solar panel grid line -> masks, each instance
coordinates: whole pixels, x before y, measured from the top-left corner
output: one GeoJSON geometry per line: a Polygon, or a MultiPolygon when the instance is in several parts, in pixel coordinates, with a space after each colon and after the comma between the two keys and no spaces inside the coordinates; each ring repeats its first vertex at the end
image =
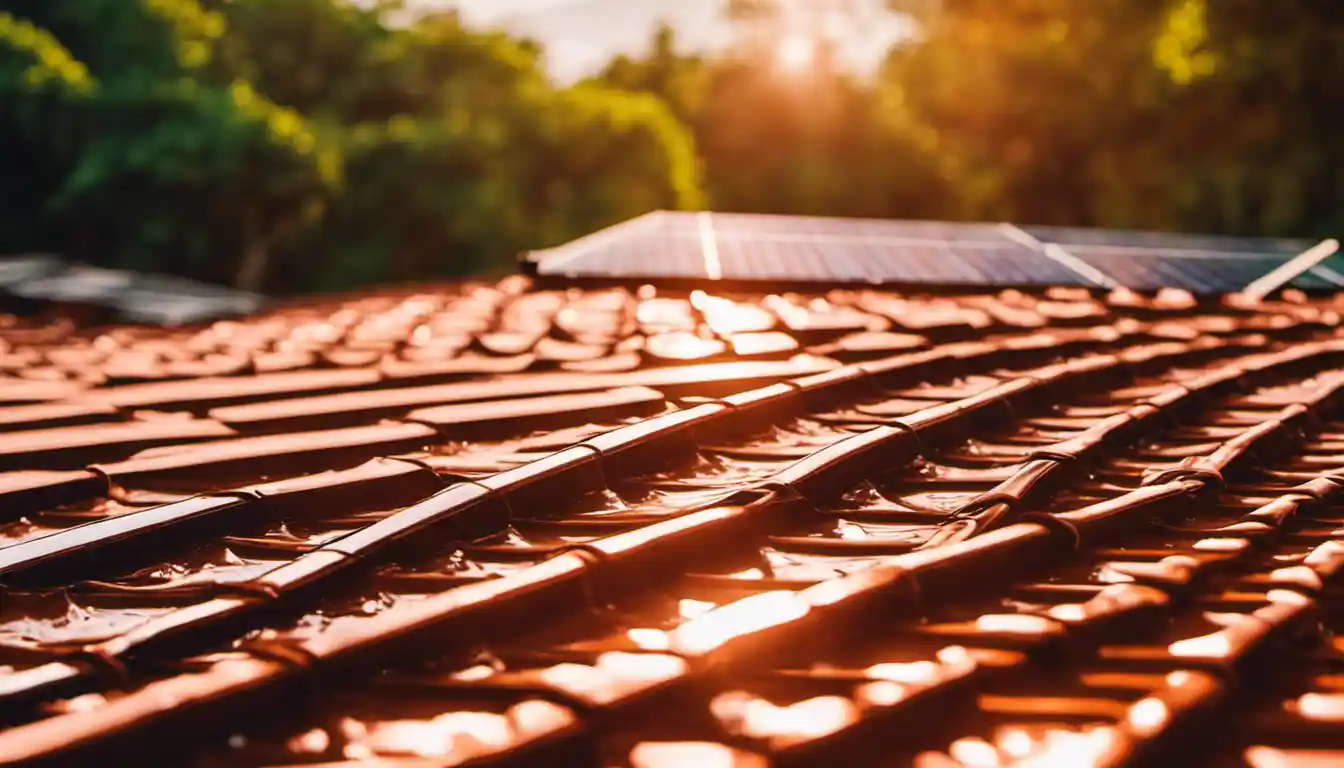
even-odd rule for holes
{"type": "Polygon", "coordinates": [[[865,283],[874,284],[880,284],[883,279],[883,270],[880,263],[880,259],[875,256],[875,252],[881,244],[869,238],[862,245],[862,250],[855,254],[851,262],[851,266],[861,277],[865,283]]]}
{"type": "Polygon", "coordinates": [[[1201,292],[1208,292],[1216,290],[1216,286],[1211,282],[1208,274],[1191,269],[1191,265],[1183,264],[1179,260],[1170,259],[1166,260],[1158,260],[1152,268],[1174,284],[1188,285],[1201,292]]]}
{"type": "Polygon", "coordinates": [[[697,222],[699,230],[702,256],[707,279],[717,281],[722,279],[723,273],[714,226],[713,214],[705,210],[697,215],[697,222]]]}
{"type": "MultiPolygon", "coordinates": [[[[940,252],[939,263],[944,263],[955,271],[968,283],[982,283],[985,276],[956,251],[951,243],[940,243],[936,246],[940,252]],[[941,259],[946,259],[945,263],[941,259]]],[[[936,269],[935,265],[926,262],[925,268],[936,269]]]]}
{"type": "Polygon", "coordinates": [[[949,246],[963,258],[979,264],[976,271],[979,276],[977,283],[984,286],[1007,285],[1041,286],[1052,285],[1089,285],[1073,270],[1033,251],[1004,246],[993,246],[985,244],[954,243],[949,246]]]}
{"type": "Polygon", "coordinates": [[[873,280],[864,267],[862,253],[856,253],[857,247],[885,241],[883,237],[867,233],[852,235],[840,235],[832,233],[813,233],[809,234],[766,230],[742,231],[740,221],[737,230],[717,229],[716,234],[720,244],[741,252],[756,246],[768,253],[776,255],[774,262],[788,262],[787,268],[782,264],[767,264],[754,257],[745,258],[737,270],[730,266],[724,270],[729,277],[748,278],[757,276],[786,278],[821,273],[830,273],[843,280],[866,282],[873,280]],[[820,248],[823,244],[831,246],[823,259],[820,248]],[[782,248],[778,246],[799,246],[796,248],[782,248]]]}
{"type": "Polygon", "coordinates": [[[1058,262],[1085,279],[1099,286],[1109,288],[1121,287],[1115,279],[1085,262],[1080,260],[1064,247],[1056,243],[1045,243],[1020,227],[1007,223],[999,224],[1005,235],[1058,262]]]}
{"type": "MultiPolygon", "coordinates": [[[[800,236],[769,231],[753,234],[762,242],[806,240],[817,246],[827,246],[832,262],[840,245],[861,244],[888,247],[885,254],[889,263],[882,267],[866,270],[872,282],[907,279],[913,282],[953,282],[960,280],[980,284],[991,282],[992,277],[977,265],[980,250],[1005,245],[1010,242],[984,225],[969,225],[920,222],[909,222],[915,228],[905,233],[879,230],[879,225],[884,224],[900,226],[901,222],[880,222],[853,220],[833,220],[847,229],[847,233],[830,232],[800,236]],[[931,238],[930,228],[943,228],[946,234],[943,238],[931,238]],[[936,257],[927,254],[935,248],[941,253],[936,257]]],[[[825,270],[842,279],[855,270],[838,270],[829,262],[825,270]]],[[[873,261],[880,261],[880,255],[871,254],[873,261]]],[[[1030,282],[1030,277],[1023,277],[1022,282],[1030,282]]]]}

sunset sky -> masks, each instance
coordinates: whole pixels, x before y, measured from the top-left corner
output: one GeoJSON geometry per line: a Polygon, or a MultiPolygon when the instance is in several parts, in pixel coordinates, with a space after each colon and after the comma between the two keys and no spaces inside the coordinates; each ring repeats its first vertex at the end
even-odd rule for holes
{"type": "MultiPolygon", "coordinates": [[[[410,0],[423,7],[457,7],[468,21],[483,26],[496,26],[540,40],[546,47],[549,67],[556,78],[567,82],[595,71],[617,53],[638,53],[646,48],[654,27],[662,20],[672,24],[684,49],[709,52],[722,47],[730,38],[730,30],[723,17],[725,0],[410,0]]],[[[857,71],[867,71],[876,65],[891,44],[910,35],[909,23],[902,17],[880,11],[882,0],[867,0],[859,4],[870,17],[860,38],[846,41],[842,56],[857,71]]]]}

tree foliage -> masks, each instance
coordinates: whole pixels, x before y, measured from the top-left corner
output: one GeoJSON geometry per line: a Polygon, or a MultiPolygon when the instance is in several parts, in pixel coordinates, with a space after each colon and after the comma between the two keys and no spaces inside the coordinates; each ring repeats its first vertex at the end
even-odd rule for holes
{"type": "MultiPolygon", "coordinates": [[[[304,117],[272,102],[215,62],[215,52],[227,29],[224,17],[192,0],[83,0],[79,3],[15,2],[29,28],[40,30],[49,66],[65,71],[81,97],[48,114],[42,131],[28,132],[21,144],[44,197],[30,202],[66,235],[51,244],[92,261],[111,260],[131,266],[185,271],[259,288],[275,240],[317,216],[337,176],[337,162],[304,117]]],[[[23,105],[5,101],[6,111],[23,105]]]]}
{"type": "Polygon", "coordinates": [[[88,70],[51,33],[6,11],[0,11],[0,130],[0,143],[8,159],[0,186],[0,242],[24,249],[48,247],[58,232],[45,210],[46,202],[59,188],[62,170],[74,155],[78,142],[73,133],[80,107],[97,87],[88,70]]]}
{"type": "Polygon", "coordinates": [[[1278,235],[1335,232],[1344,221],[1340,210],[1338,118],[1344,64],[1338,45],[1344,38],[1344,6],[1312,0],[1267,4],[1241,1],[1168,0],[1164,2],[1035,0],[946,0],[943,11],[928,22],[922,42],[893,53],[887,80],[903,90],[921,120],[937,129],[951,151],[965,159],[976,214],[1034,221],[1278,235]]]}
{"type": "Polygon", "coordinates": [[[342,0],[0,0],[0,139],[13,159],[0,183],[0,250],[53,249],[93,262],[175,271],[238,285],[288,291],[498,270],[519,250],[554,244],[655,208],[695,208],[851,216],[960,218],[1278,235],[1338,234],[1344,223],[1344,142],[1337,140],[1344,108],[1344,5],[1330,0],[889,0],[888,7],[918,20],[917,34],[892,48],[875,77],[856,76],[837,64],[840,44],[815,30],[823,7],[842,14],[863,4],[839,0],[790,15],[783,0],[734,0],[726,9],[742,38],[726,57],[682,51],[672,28],[655,29],[645,54],[618,56],[587,82],[562,88],[547,77],[540,45],[501,33],[466,29],[453,13],[407,16],[398,0],[353,3],[342,0]],[[815,33],[803,67],[779,61],[777,49],[800,31],[815,33]]]}
{"type": "Polygon", "coordinates": [[[481,271],[507,263],[518,249],[552,244],[656,207],[692,207],[701,203],[694,148],[684,127],[653,97],[590,87],[559,89],[546,79],[535,47],[500,34],[468,32],[452,15],[430,16],[406,27],[388,23],[394,2],[366,8],[331,0],[82,0],[78,3],[10,0],[0,22],[0,122],[8,143],[21,146],[23,183],[0,184],[30,215],[0,231],[0,248],[45,247],[92,261],[183,272],[248,288],[314,289],[362,281],[481,271]]]}

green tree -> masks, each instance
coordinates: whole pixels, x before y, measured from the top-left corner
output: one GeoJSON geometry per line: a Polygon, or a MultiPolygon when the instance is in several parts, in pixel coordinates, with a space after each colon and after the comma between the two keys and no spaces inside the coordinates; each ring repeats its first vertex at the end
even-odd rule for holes
{"type": "Polygon", "coordinates": [[[496,270],[518,250],[554,244],[654,208],[714,208],[777,213],[983,219],[1261,234],[1337,234],[1344,217],[1338,173],[1344,147],[1336,138],[1344,92],[1344,6],[1323,0],[1264,3],[1251,0],[890,0],[889,7],[919,19],[919,35],[893,49],[877,79],[856,78],[835,64],[846,35],[828,37],[832,18],[858,36],[871,9],[853,0],[800,4],[779,0],[736,0],[728,7],[741,39],[724,57],[682,53],[670,27],[658,28],[645,55],[618,57],[588,83],[560,89],[547,78],[537,44],[467,28],[452,12],[409,17],[398,0],[358,4],[337,0],[6,0],[0,15],[0,137],[15,158],[0,181],[0,248],[59,250],[91,261],[180,272],[249,287],[292,290],[496,270]],[[800,61],[782,57],[782,41],[807,44],[800,61]]]}
{"type": "Polygon", "coordinates": [[[655,29],[650,50],[644,58],[637,58],[622,54],[616,55],[592,81],[620,90],[655,94],[667,104],[678,119],[687,124],[693,123],[703,107],[703,101],[710,72],[702,56],[677,52],[675,31],[664,22],[655,29]]]}
{"type": "Polygon", "coordinates": [[[1169,3],[1153,58],[1172,83],[1173,118],[1159,135],[1162,151],[1186,183],[1182,197],[1173,201],[1183,221],[1203,228],[1250,234],[1310,234],[1335,237],[1344,227],[1344,189],[1338,170],[1344,162],[1344,143],[1339,140],[1344,90],[1344,6],[1324,0],[1298,0],[1265,5],[1238,0],[1180,0],[1169,3]]]}
{"type": "Polygon", "coordinates": [[[767,35],[754,25],[773,30],[775,3],[752,2],[733,6],[733,17],[753,28],[733,57],[714,59],[678,54],[671,29],[660,27],[645,58],[616,58],[594,81],[619,89],[653,94],[666,101],[693,130],[712,208],[752,212],[863,216],[947,216],[958,209],[949,162],[934,150],[934,134],[916,122],[896,97],[837,69],[831,48],[821,39],[811,67],[805,71],[786,71],[775,65],[773,49],[759,44],[767,35]]]}
{"type": "Polygon", "coordinates": [[[44,247],[103,263],[183,272],[252,289],[334,287],[354,281],[482,272],[510,262],[517,250],[555,243],[656,207],[694,207],[701,203],[693,143],[684,127],[655,98],[591,88],[558,89],[545,77],[537,46],[502,34],[467,31],[452,13],[392,23],[401,5],[390,1],[364,7],[334,0],[87,0],[76,3],[9,0],[0,33],[0,137],[22,147],[23,165],[0,183],[7,210],[26,214],[0,223],[6,247],[44,247]]]}
{"type": "Polygon", "coordinates": [[[511,176],[525,196],[524,208],[541,243],[552,245],[651,210],[700,208],[704,203],[699,182],[694,141],[687,129],[672,116],[663,102],[649,94],[633,94],[586,84],[545,96],[541,103],[523,102],[507,121],[519,137],[517,144],[528,153],[514,157],[511,176]]]}
{"type": "Polygon", "coordinates": [[[78,148],[77,128],[83,104],[97,87],[87,69],[48,31],[0,10],[0,145],[5,146],[8,159],[0,188],[0,247],[16,250],[50,248],[59,245],[60,234],[49,216],[48,201],[60,187],[63,171],[78,148]]]}
{"type": "MultiPolygon", "coordinates": [[[[434,14],[402,28],[385,22],[392,3],[369,9],[335,8],[329,0],[302,0],[273,9],[278,0],[239,0],[227,8],[232,28],[244,38],[232,45],[230,54],[251,65],[251,78],[274,99],[314,116],[341,138],[346,184],[319,227],[296,245],[297,252],[320,253],[329,267],[319,280],[324,287],[356,280],[399,280],[428,275],[461,275],[509,266],[516,251],[557,243],[654,208],[692,207],[701,204],[694,148],[687,132],[657,99],[590,88],[557,89],[546,79],[536,47],[499,33],[468,31],[454,14],[434,14]],[[268,54],[271,41],[282,37],[292,44],[283,54],[268,54]]],[[[290,261],[296,265],[311,262],[301,254],[290,261]]]]}
{"type": "Polygon", "coordinates": [[[919,42],[893,50],[883,79],[901,96],[917,120],[938,135],[940,150],[956,157],[971,216],[1018,221],[1275,235],[1337,232],[1341,222],[1338,123],[1344,68],[1339,46],[1344,37],[1344,6],[1322,0],[1296,0],[1284,3],[1193,0],[1095,0],[1084,4],[1062,0],[944,0],[936,12],[925,9],[919,42]]]}
{"type": "MultiPolygon", "coordinates": [[[[58,183],[48,185],[43,205],[54,221],[71,223],[69,240],[57,244],[81,257],[131,266],[183,270],[253,289],[261,286],[275,242],[317,214],[339,168],[336,157],[321,146],[315,133],[300,115],[270,103],[245,82],[215,67],[215,48],[228,29],[223,17],[192,0],[84,0],[79,3],[14,2],[30,20],[26,26],[70,56],[47,56],[55,67],[79,73],[82,97],[62,121],[45,120],[49,127],[66,126],[53,137],[42,132],[31,139],[29,148],[58,183]]],[[[6,102],[6,109],[21,109],[26,102],[6,102]]],[[[10,60],[3,62],[7,74],[17,67],[10,60]]]]}
{"type": "Polygon", "coordinates": [[[1099,210],[1098,189],[1111,184],[1116,171],[1125,171],[1135,186],[1147,186],[1150,164],[1135,163],[1134,148],[1162,117],[1164,82],[1151,65],[1151,43],[1160,14],[1158,4],[1112,0],[1073,4],[1064,0],[947,0],[939,12],[926,17],[919,43],[893,49],[884,74],[885,84],[907,105],[917,120],[937,133],[940,150],[956,158],[961,167],[960,184],[967,197],[968,213],[978,218],[1065,224],[1137,223],[1146,216],[1140,211],[1099,210]]]}
{"type": "Polygon", "coordinates": [[[299,116],[259,98],[244,81],[218,89],[185,80],[161,85],[152,92],[121,92],[109,84],[94,107],[96,128],[82,145],[80,157],[55,199],[67,216],[93,224],[103,245],[115,243],[124,265],[171,270],[187,266],[196,274],[251,290],[261,289],[276,243],[317,218],[339,170],[336,156],[320,146],[314,134],[299,116]]]}

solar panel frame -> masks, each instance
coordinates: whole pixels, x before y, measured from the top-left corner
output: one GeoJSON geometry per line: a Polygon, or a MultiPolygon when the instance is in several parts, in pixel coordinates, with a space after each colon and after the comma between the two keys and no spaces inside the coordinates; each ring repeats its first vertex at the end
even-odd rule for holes
{"type": "Polygon", "coordinates": [[[536,275],[572,278],[687,279],[754,282],[907,285],[931,288],[977,286],[996,287],[1101,286],[1006,233],[1002,225],[987,223],[856,219],[747,214],[655,212],[557,248],[530,254],[536,275]]]}
{"type": "MultiPolygon", "coordinates": [[[[737,213],[657,211],[622,223],[560,247],[528,254],[529,271],[540,277],[618,281],[712,281],[742,283],[873,285],[927,289],[1081,287],[1092,289],[1126,288],[1143,292],[1177,287],[1198,295],[1235,293],[1313,246],[1313,241],[1283,238],[1242,238],[1233,236],[988,223],[800,216],[737,213]]],[[[1344,258],[1332,257],[1288,281],[1289,286],[1316,291],[1344,289],[1344,258]]]]}

